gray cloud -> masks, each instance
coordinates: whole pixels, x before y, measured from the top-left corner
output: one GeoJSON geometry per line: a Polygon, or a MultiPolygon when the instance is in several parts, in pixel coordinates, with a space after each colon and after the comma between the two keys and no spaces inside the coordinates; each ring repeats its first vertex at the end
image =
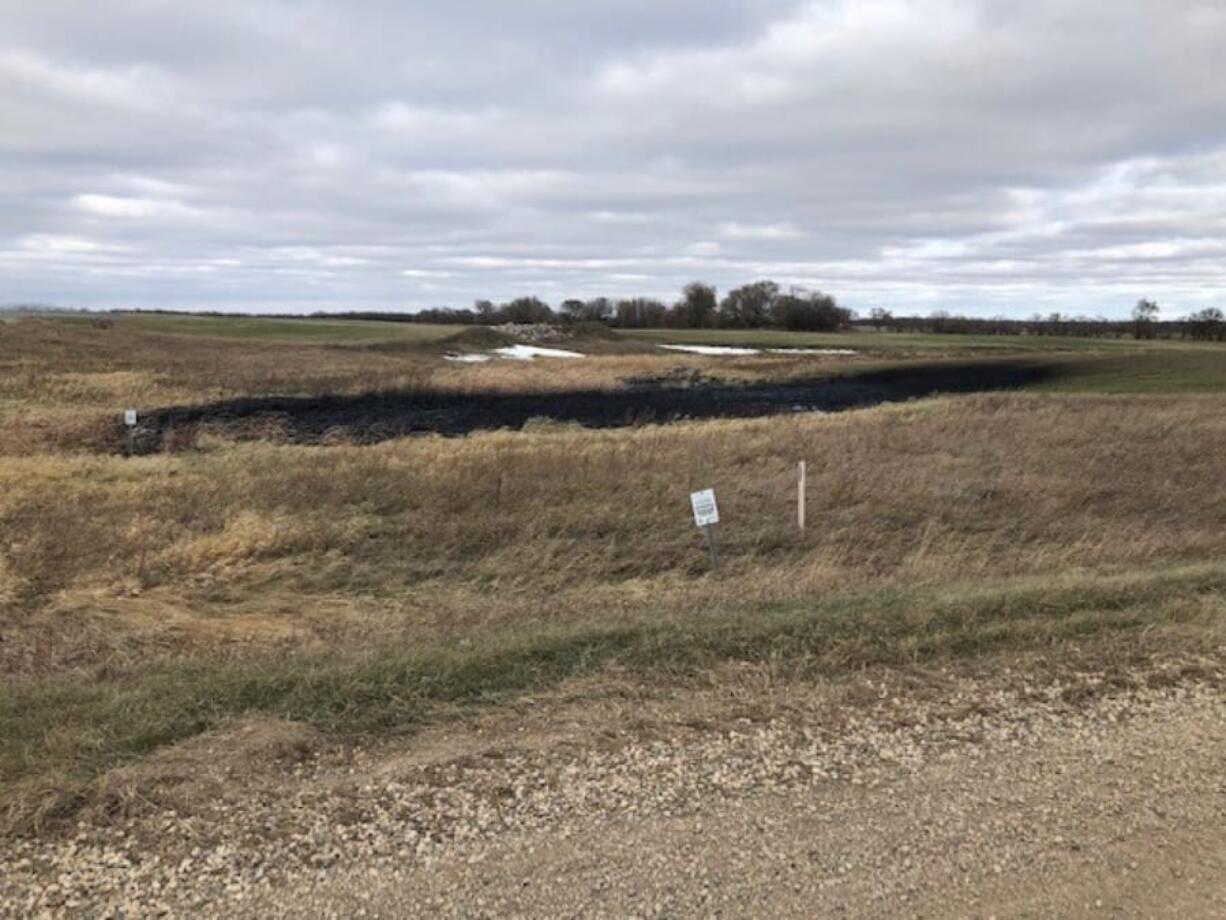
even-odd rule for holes
{"type": "Polygon", "coordinates": [[[1052,310],[1120,315],[1140,296],[1157,297],[1173,314],[1226,299],[1226,80],[1226,8],[1214,0],[860,0],[703,2],[480,0],[459,4],[117,0],[91,4],[0,2],[0,301],[275,310],[417,307],[534,293],[547,297],[673,293],[694,277],[728,286],[762,276],[821,287],[851,306],[1019,314],[1052,310]]]}

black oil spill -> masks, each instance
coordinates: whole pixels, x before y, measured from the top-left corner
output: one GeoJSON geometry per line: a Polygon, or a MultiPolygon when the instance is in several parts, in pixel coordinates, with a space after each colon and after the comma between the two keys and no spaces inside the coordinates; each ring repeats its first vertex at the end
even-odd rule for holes
{"type": "Polygon", "coordinates": [[[801,411],[839,411],[945,393],[961,393],[1021,388],[1044,380],[1055,369],[1038,362],[981,360],[961,363],[908,364],[860,373],[778,384],[762,383],[739,385],[706,382],[688,386],[640,381],[625,389],[535,393],[473,395],[415,391],[305,397],[257,397],[154,410],[143,417],[139,452],[161,449],[169,432],[203,424],[226,427],[239,437],[270,437],[301,443],[335,439],[367,444],[425,432],[458,437],[481,429],[520,428],[531,419],[546,419],[597,428],[668,422],[684,419],[745,418],[801,411]]]}

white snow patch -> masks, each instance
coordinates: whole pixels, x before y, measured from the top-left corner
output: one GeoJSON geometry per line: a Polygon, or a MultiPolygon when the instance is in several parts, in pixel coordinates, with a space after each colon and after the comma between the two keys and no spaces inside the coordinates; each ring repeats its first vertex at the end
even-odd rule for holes
{"type": "Polygon", "coordinates": [[[491,356],[487,355],[468,353],[459,354],[455,353],[448,353],[443,356],[444,360],[461,363],[483,363],[491,360],[491,356]]]}
{"type": "Polygon", "coordinates": [[[853,355],[858,352],[850,349],[830,348],[770,348],[762,349],[749,347],[737,346],[679,344],[662,344],[658,347],[670,350],[713,356],[726,355],[736,356],[755,355],[765,352],[773,354],[812,354],[835,355],[853,355]]]}
{"type": "Polygon", "coordinates": [[[767,351],[774,354],[811,354],[834,355],[854,355],[858,353],[855,350],[838,348],[768,348],[767,351]]]}
{"type": "Polygon", "coordinates": [[[666,344],[662,344],[658,347],[670,350],[705,355],[752,355],[761,353],[759,349],[734,346],[667,344],[666,344]]]}
{"type": "Polygon", "coordinates": [[[532,360],[537,357],[578,359],[586,356],[580,353],[566,350],[519,344],[494,349],[493,353],[505,358],[520,360],[532,360]]]}

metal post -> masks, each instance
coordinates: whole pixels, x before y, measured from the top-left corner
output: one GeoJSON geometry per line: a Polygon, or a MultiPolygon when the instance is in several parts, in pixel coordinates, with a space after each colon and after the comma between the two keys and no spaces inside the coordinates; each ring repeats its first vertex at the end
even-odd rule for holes
{"type": "Polygon", "coordinates": [[[703,527],[707,542],[713,570],[718,570],[719,566],[719,551],[713,525],[708,524],[703,527]]]}

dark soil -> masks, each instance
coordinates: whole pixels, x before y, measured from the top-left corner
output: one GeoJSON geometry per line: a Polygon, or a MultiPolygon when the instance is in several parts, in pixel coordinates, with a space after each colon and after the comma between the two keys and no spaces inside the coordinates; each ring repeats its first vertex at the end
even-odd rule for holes
{"type": "Polygon", "coordinates": [[[984,361],[903,365],[881,370],[781,384],[734,385],[701,381],[695,385],[678,385],[673,381],[636,381],[625,389],[479,396],[432,392],[382,392],[348,396],[242,398],[197,406],[161,408],[146,415],[135,445],[140,453],[164,449],[179,434],[203,424],[224,427],[238,437],[271,437],[301,443],[337,439],[366,444],[422,432],[456,436],[483,429],[518,428],[535,418],[602,428],[693,419],[751,417],[799,411],[838,411],[938,394],[1010,389],[1033,384],[1047,377],[1053,369],[1035,361],[984,361]]]}

